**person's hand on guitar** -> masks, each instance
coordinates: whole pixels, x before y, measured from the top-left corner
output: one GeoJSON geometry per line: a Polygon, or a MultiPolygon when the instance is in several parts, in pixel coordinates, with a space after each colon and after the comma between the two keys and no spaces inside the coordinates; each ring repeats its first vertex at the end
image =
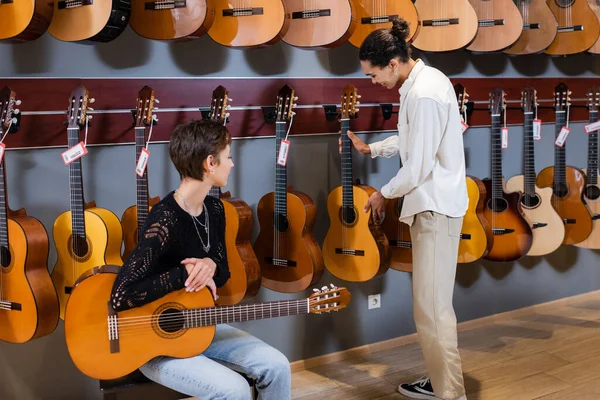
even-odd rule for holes
{"type": "MultiPolygon", "coordinates": [[[[369,154],[371,153],[369,145],[366,144],[351,131],[347,132],[349,138],[350,138],[355,149],[362,154],[369,154]]],[[[339,149],[339,150],[340,155],[342,151],[342,145],[341,136],[338,141],[339,149]]]]}
{"type": "Polygon", "coordinates": [[[208,258],[199,259],[197,258],[186,258],[180,263],[184,264],[188,273],[188,277],[185,283],[186,291],[190,292],[202,290],[206,285],[211,292],[215,301],[218,297],[216,291],[216,286],[213,279],[216,269],[216,264],[212,259],[208,258]]]}
{"type": "Polygon", "coordinates": [[[373,221],[377,224],[381,223],[384,217],[387,199],[383,197],[380,191],[376,191],[370,196],[368,201],[364,208],[364,212],[368,212],[370,208],[372,211],[372,215],[373,221]]]}

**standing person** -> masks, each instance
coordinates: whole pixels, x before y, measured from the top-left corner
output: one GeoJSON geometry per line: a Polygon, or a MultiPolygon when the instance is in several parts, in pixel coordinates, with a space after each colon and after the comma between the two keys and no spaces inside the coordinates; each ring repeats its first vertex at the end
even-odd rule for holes
{"type": "Polygon", "coordinates": [[[386,200],[405,196],[400,220],[410,225],[413,259],[413,297],[415,322],[429,376],[412,383],[400,384],[398,391],[409,398],[422,399],[466,400],[460,356],[458,351],[456,319],[452,302],[462,221],[468,206],[461,122],[455,93],[449,79],[437,69],[427,66],[419,59],[413,60],[406,39],[409,32],[408,24],[403,19],[395,19],[391,29],[380,29],[371,33],[361,45],[359,56],[363,71],[375,83],[392,90],[399,84],[400,102],[398,133],[382,141],[367,145],[352,133],[347,133],[359,153],[388,158],[400,154],[402,167],[390,181],[370,197],[364,211],[371,209],[375,220],[382,218],[386,200]]]}
{"type": "MultiPolygon", "coordinates": [[[[225,246],[225,215],[222,203],[208,194],[212,186],[225,186],[233,164],[230,149],[231,138],[227,128],[215,121],[201,120],[179,125],[171,135],[169,143],[170,157],[181,178],[179,188],[170,193],[150,210],[138,244],[120,270],[112,290],[111,305],[117,312],[140,306],[158,299],[175,290],[197,291],[207,288],[216,300],[216,289],[224,285],[230,277],[225,246]]],[[[261,400],[291,400],[291,372],[289,362],[282,353],[246,332],[227,325],[217,325],[213,341],[203,354],[184,359],[160,356],[153,359],[140,368],[141,372],[153,381],[183,393],[203,400],[207,399],[250,400],[251,394],[247,380],[235,371],[242,373],[254,380],[261,400]]]]}

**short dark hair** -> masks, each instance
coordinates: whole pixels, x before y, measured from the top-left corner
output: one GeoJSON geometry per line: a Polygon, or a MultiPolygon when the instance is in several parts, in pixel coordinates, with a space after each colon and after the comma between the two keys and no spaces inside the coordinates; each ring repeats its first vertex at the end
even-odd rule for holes
{"type": "Polygon", "coordinates": [[[202,181],[205,171],[203,166],[203,162],[209,155],[213,155],[219,163],[219,153],[225,149],[227,145],[231,143],[231,136],[228,130],[222,123],[211,120],[195,120],[187,123],[178,125],[172,133],[169,142],[169,154],[171,159],[181,178],[190,178],[202,181]]]}
{"type": "Polygon", "coordinates": [[[359,59],[362,61],[368,61],[374,66],[382,68],[388,65],[391,60],[397,57],[404,63],[408,62],[411,55],[411,49],[409,45],[406,41],[409,33],[409,24],[402,18],[395,17],[391,18],[392,28],[384,28],[378,29],[372,32],[366,37],[361,46],[359,52],[359,59]]]}

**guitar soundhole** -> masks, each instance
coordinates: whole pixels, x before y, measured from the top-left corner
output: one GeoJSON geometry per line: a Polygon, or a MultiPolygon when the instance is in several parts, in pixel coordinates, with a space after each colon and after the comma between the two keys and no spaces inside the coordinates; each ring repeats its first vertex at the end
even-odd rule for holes
{"type": "Polygon", "coordinates": [[[9,249],[5,246],[1,246],[0,249],[0,261],[1,267],[6,268],[10,267],[11,261],[11,254],[9,249]]]}
{"type": "Polygon", "coordinates": [[[286,215],[284,214],[277,214],[275,217],[274,223],[275,227],[278,232],[286,232],[289,226],[289,222],[286,215]]]}
{"type": "Polygon", "coordinates": [[[555,0],[556,4],[560,7],[562,8],[566,8],[570,7],[574,4],[575,0],[555,0]]]}
{"type": "Polygon", "coordinates": [[[185,322],[185,318],[183,314],[180,310],[174,309],[168,309],[161,313],[159,317],[158,324],[161,330],[168,333],[174,333],[179,331],[183,329],[185,322]]]}
{"type": "Polygon", "coordinates": [[[528,195],[524,195],[521,199],[521,201],[522,205],[528,208],[533,208],[537,207],[540,203],[540,198],[536,195],[531,195],[533,196],[528,195]]]}
{"type": "Polygon", "coordinates": [[[81,237],[82,236],[75,236],[73,237],[72,246],[73,254],[78,257],[82,258],[87,254],[89,249],[87,241],[85,236],[81,237]]]}
{"type": "Polygon", "coordinates": [[[499,213],[503,212],[508,209],[508,202],[503,198],[497,198],[495,199],[490,199],[487,206],[494,212],[499,213]]]}
{"type": "Polygon", "coordinates": [[[600,188],[597,188],[599,187],[592,185],[590,185],[586,187],[585,191],[585,195],[588,199],[593,200],[597,200],[600,196],[600,188]]]}
{"type": "Polygon", "coordinates": [[[344,225],[349,225],[351,226],[355,224],[357,220],[356,212],[354,208],[355,207],[341,207],[340,210],[340,217],[344,225]]]}
{"type": "Polygon", "coordinates": [[[554,195],[560,198],[565,197],[568,193],[568,188],[566,184],[559,183],[554,185],[554,195]]]}

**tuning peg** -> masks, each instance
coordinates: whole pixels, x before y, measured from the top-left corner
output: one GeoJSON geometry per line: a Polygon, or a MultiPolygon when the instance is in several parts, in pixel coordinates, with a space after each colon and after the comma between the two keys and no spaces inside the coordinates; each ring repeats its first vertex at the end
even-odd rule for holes
{"type": "Polygon", "coordinates": [[[226,113],[225,116],[225,118],[228,118],[230,115],[230,113],[226,113]]]}
{"type": "Polygon", "coordinates": [[[359,98],[363,97],[360,95],[355,96],[358,98],[359,98]]]}
{"type": "Polygon", "coordinates": [[[323,291],[324,291],[328,290],[328,287],[326,286],[324,286],[320,289],[323,291]]]}
{"type": "Polygon", "coordinates": [[[14,104],[18,106],[21,105],[22,101],[21,103],[21,100],[17,100],[14,102],[16,103],[14,104]]]}
{"type": "Polygon", "coordinates": [[[233,99],[229,97],[227,99],[228,102],[233,102],[233,99]]]}
{"type": "Polygon", "coordinates": [[[337,289],[337,288],[334,284],[330,284],[330,287],[333,289],[337,289]]]}
{"type": "Polygon", "coordinates": [[[90,104],[93,104],[95,102],[95,98],[90,98],[89,101],[90,104]]]}
{"type": "Polygon", "coordinates": [[[313,292],[318,293],[320,293],[320,290],[317,288],[313,288],[313,292]]]}
{"type": "Polygon", "coordinates": [[[360,103],[358,100],[356,103],[357,106],[361,104],[360,103]]]}
{"type": "Polygon", "coordinates": [[[157,104],[161,104],[160,103],[159,99],[155,98],[154,102],[157,104]]]}
{"type": "Polygon", "coordinates": [[[90,107],[86,108],[89,110],[87,111],[94,111],[94,108],[90,107]]]}
{"type": "Polygon", "coordinates": [[[298,96],[295,96],[294,99],[294,101],[297,101],[298,100],[298,96]]]}
{"type": "Polygon", "coordinates": [[[13,114],[19,114],[20,112],[20,110],[19,109],[15,109],[13,112],[13,114]]]}
{"type": "Polygon", "coordinates": [[[292,108],[296,108],[297,106],[297,105],[295,102],[292,106],[292,108]]]}
{"type": "Polygon", "coordinates": [[[359,112],[359,108],[356,108],[355,111],[358,112],[359,112]]]}
{"type": "Polygon", "coordinates": [[[153,107],[153,111],[159,110],[159,107],[153,107]]]}

